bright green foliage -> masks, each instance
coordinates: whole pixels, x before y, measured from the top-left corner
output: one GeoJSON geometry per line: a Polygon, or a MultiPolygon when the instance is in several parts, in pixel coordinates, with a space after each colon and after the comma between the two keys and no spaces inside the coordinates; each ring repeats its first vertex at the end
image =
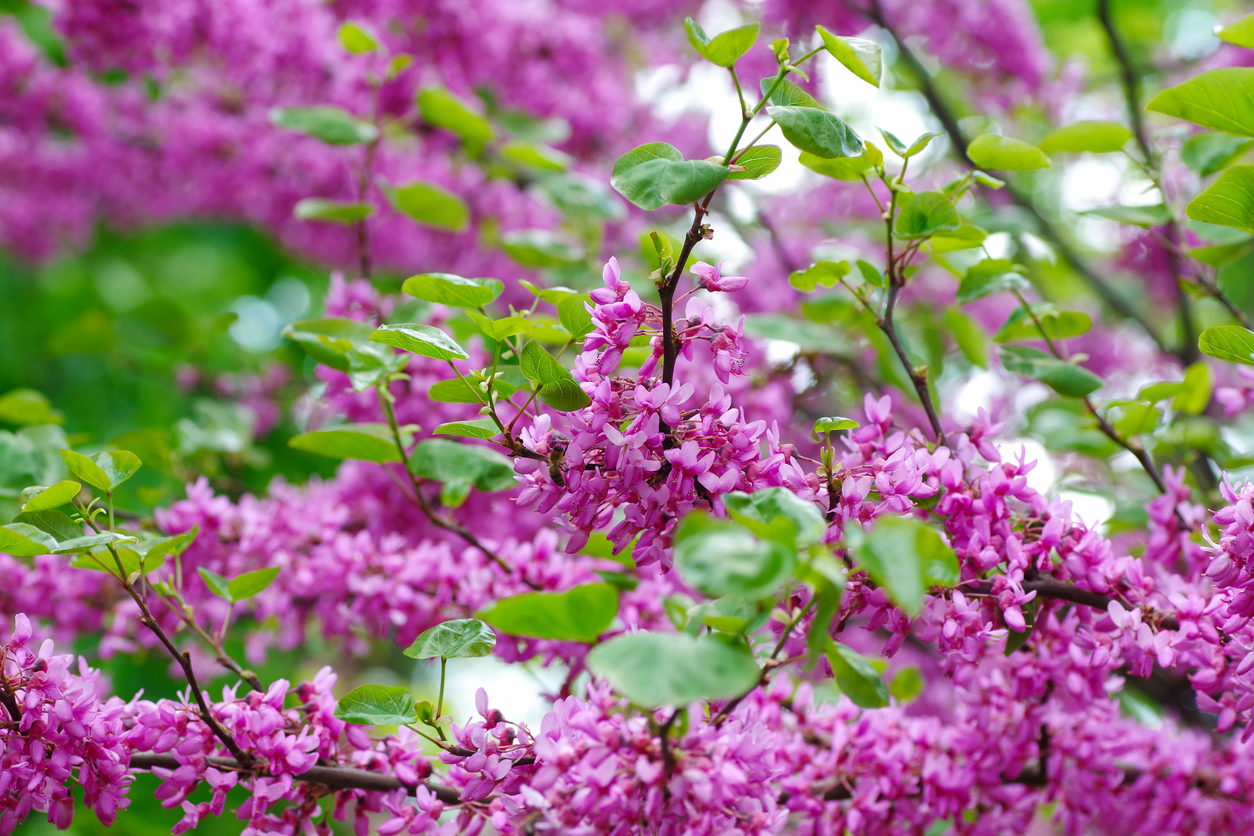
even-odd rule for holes
{"type": "Polygon", "coordinates": [[[13,522],[0,528],[0,551],[16,557],[27,557],[45,554],[73,554],[87,551],[106,544],[135,542],[136,537],[109,532],[85,534],[81,525],[62,512],[53,509],[20,513],[13,522]]]}
{"type": "Polygon", "coordinates": [[[659,142],[642,145],[623,155],[615,163],[611,176],[611,184],[615,190],[641,209],[653,210],[668,204],[682,205],[695,202],[703,198],[732,174],[727,166],[704,160],[684,160],[682,154],[671,145],[659,142]]]}
{"type": "Polygon", "coordinates": [[[873,41],[859,38],[838,36],[819,25],[816,29],[829,53],[840,63],[857,77],[878,88],[882,73],[881,45],[873,41]]]}
{"type": "Polygon", "coordinates": [[[349,52],[355,54],[362,54],[376,51],[380,45],[379,41],[366,24],[357,22],[344,22],[337,32],[337,37],[341,45],[349,52]]]}
{"type": "Polygon", "coordinates": [[[852,419],[838,416],[831,416],[829,417],[823,417],[815,421],[813,429],[814,433],[819,434],[827,433],[840,430],[853,429],[860,427],[860,423],[852,419]]]}
{"type": "Polygon", "coordinates": [[[1038,145],[1039,149],[1047,153],[1066,152],[1112,153],[1117,152],[1133,137],[1131,131],[1119,123],[1104,121],[1082,121],[1051,131],[1038,145]]]}
{"type": "Polygon", "coordinates": [[[212,593],[231,602],[238,602],[255,596],[268,587],[274,580],[280,571],[279,567],[270,567],[245,573],[229,580],[203,567],[199,567],[198,571],[212,593]]]}
{"type": "Polygon", "coordinates": [[[925,683],[918,667],[914,666],[908,666],[899,670],[892,680],[889,685],[889,693],[900,702],[910,702],[922,692],[925,683]]]}
{"type": "Polygon", "coordinates": [[[779,106],[796,106],[823,109],[817,100],[793,82],[786,79],[779,80],[775,77],[769,77],[760,80],[760,89],[765,98],[769,92],[768,104],[779,106]]]}
{"type": "Polygon", "coordinates": [[[441,331],[435,327],[419,323],[402,323],[385,325],[371,334],[370,341],[392,346],[416,354],[439,360],[466,359],[468,355],[463,348],[441,331]]]}
{"type": "Polygon", "coordinates": [[[571,339],[577,343],[581,342],[594,328],[592,316],[587,307],[590,301],[587,297],[581,295],[564,298],[558,304],[559,320],[570,335],[571,339]]]}
{"type": "Polygon", "coordinates": [[[563,171],[571,167],[574,161],[571,157],[547,145],[518,142],[509,142],[501,146],[498,152],[502,158],[526,168],[547,172],[563,171]]]}
{"type": "Polygon", "coordinates": [[[1059,394],[1068,397],[1082,398],[1101,388],[1102,380],[1091,372],[1076,365],[1059,360],[1038,350],[1024,346],[1005,346],[1000,351],[1002,363],[1007,371],[1035,379],[1049,386],[1059,394]]]}
{"type": "Polygon", "coordinates": [[[410,277],[402,284],[402,292],[430,302],[461,308],[479,308],[490,303],[503,292],[504,286],[499,280],[491,278],[467,278],[447,273],[428,273],[410,277]]]}
{"type": "Polygon", "coordinates": [[[866,708],[878,708],[889,705],[889,694],[881,676],[872,664],[862,655],[842,644],[831,642],[828,647],[826,655],[835,676],[837,687],[857,705],[866,708]]]}
{"type": "Polygon", "coordinates": [[[856,523],[847,524],[845,531],[845,543],[857,566],[864,569],[877,584],[885,588],[894,602],[909,614],[916,614],[921,606],[923,594],[930,585],[952,583],[958,581],[958,564],[952,549],[942,541],[937,531],[912,518],[890,518],[879,519],[869,534],[856,523]]]}
{"type": "Polygon", "coordinates": [[[1048,168],[1051,164],[1048,157],[1040,148],[1020,140],[993,134],[984,134],[975,138],[967,147],[967,155],[974,164],[984,169],[1012,171],[1022,171],[1048,168]]]}
{"type": "Polygon", "coordinates": [[[340,699],[335,711],[335,717],[348,723],[371,725],[398,725],[415,723],[419,720],[415,699],[408,690],[398,686],[364,685],[354,689],[340,699]]]}
{"type": "Polygon", "coordinates": [[[489,418],[466,421],[450,422],[439,425],[433,432],[437,435],[450,435],[473,438],[489,439],[498,434],[499,430],[496,424],[489,418]]]}
{"type": "Polygon", "coordinates": [[[520,369],[524,377],[538,384],[538,398],[559,411],[567,412],[586,407],[591,403],[591,399],[581,388],[567,369],[560,364],[553,356],[535,341],[531,341],[524,346],[520,361],[520,369]]]}
{"type": "Polygon", "coordinates": [[[120,450],[98,453],[89,457],[70,450],[61,450],[61,455],[70,471],[73,475],[103,492],[110,493],[136,473],[142,464],[138,456],[128,451],[120,450]]]}
{"type": "Polygon", "coordinates": [[[1254,165],[1236,165],[1222,172],[1210,186],[1186,205],[1186,214],[1192,219],[1218,225],[1232,227],[1254,233],[1254,165]]]}
{"type": "Polygon", "coordinates": [[[52,408],[47,398],[41,393],[32,389],[23,388],[10,391],[0,397],[0,422],[21,425],[64,424],[64,416],[58,411],[52,408]]]}
{"type": "Polygon", "coordinates": [[[772,540],[792,549],[803,549],[816,544],[822,539],[827,527],[824,517],[813,503],[802,499],[786,488],[776,487],[757,491],[751,494],[734,490],[723,497],[725,507],[730,517],[759,538],[772,540]]]}
{"type": "Polygon", "coordinates": [[[1023,273],[1023,268],[1005,259],[985,259],[968,268],[957,291],[957,301],[962,305],[1002,290],[1022,290],[1030,285],[1023,273]]]}
{"type": "Polygon", "coordinates": [[[456,482],[466,482],[483,491],[492,492],[506,490],[516,485],[512,464],[508,458],[488,447],[461,443],[439,439],[427,439],[418,443],[410,455],[409,466],[411,471],[419,477],[445,483],[456,482]]]}
{"type": "Polygon", "coordinates": [[[499,599],[475,615],[508,635],[512,635],[592,643],[608,630],[618,611],[618,591],[608,584],[592,584],[576,587],[561,593],[537,592],[499,599]]]}
{"type": "Polygon", "coordinates": [[[493,139],[493,129],[486,119],[462,100],[443,88],[433,87],[420,90],[417,95],[417,102],[422,119],[432,125],[448,130],[460,137],[467,146],[478,147],[493,139]]]}
{"type": "Polygon", "coordinates": [[[548,230],[523,230],[505,234],[501,240],[502,249],[515,261],[523,266],[539,268],[558,266],[578,261],[583,255],[560,238],[548,230]]]}
{"type": "Polygon", "coordinates": [[[818,107],[796,106],[772,106],[766,108],[769,116],[777,122],[786,139],[800,150],[824,159],[851,157],[862,155],[864,149],[863,142],[851,128],[833,114],[818,107]]]}
{"type": "Polygon", "coordinates": [[[804,270],[791,273],[788,282],[795,288],[804,292],[812,292],[819,286],[832,287],[838,284],[842,278],[850,273],[851,267],[847,261],[836,262],[826,261],[820,261],[812,264],[804,270]]]}
{"type": "Polygon", "coordinates": [[[347,372],[350,368],[349,350],[366,344],[372,332],[370,326],[353,320],[333,318],[319,318],[300,321],[288,325],[284,330],[284,336],[295,341],[315,360],[339,371],[347,372]]]}
{"type": "Polygon", "coordinates": [[[1145,228],[1167,224],[1171,218],[1168,208],[1162,204],[1140,205],[1105,207],[1085,211],[1079,214],[1096,216],[1122,224],[1138,226],[1145,228]]]}
{"type": "Polygon", "coordinates": [[[401,455],[392,437],[390,428],[384,424],[359,423],[336,428],[319,430],[298,435],[290,440],[289,445],[294,448],[337,459],[357,459],[382,463],[401,461],[401,455]]]}
{"type": "Polygon", "coordinates": [[[922,239],[941,231],[950,231],[959,229],[962,224],[962,218],[955,206],[944,194],[934,191],[924,191],[908,197],[904,201],[899,207],[893,228],[893,233],[896,237],[908,240],[922,239]]]}
{"type": "Polygon", "coordinates": [[[77,496],[81,489],[80,483],[66,479],[49,487],[39,487],[29,488],[23,491],[20,500],[21,511],[25,513],[52,509],[60,507],[69,503],[77,496]]]}
{"type": "Polygon", "coordinates": [[[760,671],[751,653],[740,639],[726,640],[718,635],[695,638],[687,634],[632,633],[616,637],[595,647],[587,657],[588,670],[608,681],[615,689],[639,705],[651,707],[666,705],[683,707],[696,700],[730,698],[749,691],[759,680],[760,671]]]}
{"type": "Polygon", "coordinates": [[[1034,316],[1021,306],[1012,311],[1005,324],[993,338],[995,342],[1011,342],[1019,340],[1039,340],[1046,336],[1053,340],[1067,339],[1085,334],[1092,328],[1092,321],[1088,314],[1081,312],[1059,311],[1047,305],[1039,304],[1033,306],[1034,316]]]}
{"type": "Polygon", "coordinates": [[[450,232],[460,232],[466,229],[469,219],[469,210],[465,202],[455,194],[437,185],[420,181],[415,181],[397,186],[383,185],[382,189],[393,207],[419,224],[450,232]]]}
{"type": "Polygon", "coordinates": [[[1198,362],[1188,366],[1181,382],[1152,384],[1143,388],[1138,395],[1140,399],[1153,403],[1168,399],[1172,399],[1172,407],[1175,411],[1194,415],[1203,413],[1209,403],[1212,392],[1213,382],[1209,366],[1204,362],[1198,362]]]}
{"type": "Polygon", "coordinates": [[[1254,48],[1254,14],[1250,14],[1219,30],[1215,33],[1216,37],[1240,47],[1254,48]]]}
{"type": "Polygon", "coordinates": [[[378,138],[379,132],[373,125],[358,119],[341,108],[333,106],[315,106],[292,108],[274,108],[269,113],[269,120],[277,126],[309,135],[329,144],[338,145],[351,145],[372,142],[378,138]]]}
{"type": "Polygon", "coordinates": [[[981,326],[957,308],[949,308],[944,312],[943,323],[957,344],[959,349],[970,362],[980,368],[987,368],[987,335],[981,326]]]}
{"type": "Polygon", "coordinates": [[[1218,326],[1206,329],[1199,338],[1199,348],[1204,354],[1231,362],[1247,365],[1254,365],[1254,334],[1240,326],[1230,325],[1228,326],[1218,326]]]}
{"type": "Polygon", "coordinates": [[[752,146],[736,156],[735,165],[744,166],[746,171],[732,171],[726,179],[733,180],[756,180],[766,176],[778,168],[782,160],[782,152],[778,146],[770,145],[752,146]]]}
{"type": "Polygon", "coordinates": [[[691,17],[685,19],[685,27],[690,43],[702,57],[719,66],[732,67],[741,56],[750,49],[756,40],[760,27],[757,23],[745,25],[721,33],[711,39],[691,17]]]}
{"type": "Polygon", "coordinates": [[[361,221],[375,213],[375,206],[370,203],[330,200],[321,198],[306,198],[297,203],[293,211],[294,218],[305,220],[315,220],[343,224],[351,224],[361,221]]]}
{"type": "Polygon", "coordinates": [[[1181,160],[1190,168],[1201,177],[1206,177],[1221,170],[1245,155],[1254,145],[1254,140],[1247,139],[1229,134],[1211,131],[1200,131],[1189,137],[1181,146],[1180,153],[1181,160]]]}
{"type": "Polygon", "coordinates": [[[1246,137],[1254,137],[1254,68],[1238,67],[1227,67],[1206,72],[1188,79],[1181,84],[1162,91],[1149,102],[1146,109],[1180,118],[1211,129],[1246,137]]]}
{"type": "Polygon", "coordinates": [[[495,634],[487,624],[477,619],[468,618],[446,621],[421,633],[411,646],[403,651],[406,656],[416,659],[440,658],[444,659],[457,658],[482,657],[490,654],[496,643],[495,634]]]}
{"type": "Polygon", "coordinates": [[[760,540],[743,527],[731,521],[714,518],[700,512],[693,512],[684,518],[675,539],[674,554],[676,567],[684,581],[713,598],[731,594],[758,596],[769,594],[791,574],[795,561],[795,555],[792,549],[772,540],[760,540]]]}
{"type": "Polygon", "coordinates": [[[829,159],[806,152],[799,154],[801,164],[819,174],[848,182],[858,182],[874,174],[876,169],[882,166],[883,156],[877,147],[870,143],[864,143],[863,152],[857,156],[829,159]]]}

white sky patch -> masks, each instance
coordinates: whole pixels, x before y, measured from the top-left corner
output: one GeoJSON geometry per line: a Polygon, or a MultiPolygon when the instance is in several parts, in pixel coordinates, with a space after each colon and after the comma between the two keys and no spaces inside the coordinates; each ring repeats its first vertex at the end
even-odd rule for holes
{"type": "Polygon", "coordinates": [[[1088,527],[1092,529],[1100,528],[1113,516],[1115,509],[1115,504],[1105,497],[1091,493],[1078,491],[1064,490],[1057,493],[1061,499],[1072,502],[1073,521],[1081,521],[1088,527]]]}
{"type": "MultiPolygon", "coordinates": [[[[541,720],[551,709],[551,703],[541,694],[557,692],[565,678],[566,670],[559,666],[540,667],[537,663],[508,664],[492,655],[478,658],[451,659],[448,663],[445,690],[446,713],[450,713],[456,722],[461,723],[476,715],[475,693],[481,686],[486,690],[490,707],[499,709],[508,720],[524,723],[534,731],[538,731],[541,720]]],[[[433,687],[438,689],[438,664],[432,666],[433,687]]]]}

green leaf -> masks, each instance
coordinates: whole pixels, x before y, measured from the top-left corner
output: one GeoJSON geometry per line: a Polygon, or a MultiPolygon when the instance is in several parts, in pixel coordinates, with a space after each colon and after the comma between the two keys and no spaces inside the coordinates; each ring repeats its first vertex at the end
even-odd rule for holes
{"type": "Polygon", "coordinates": [[[1229,325],[1209,328],[1202,333],[1199,339],[1199,349],[1205,354],[1225,361],[1254,366],[1254,334],[1239,326],[1229,325]]]}
{"type": "Polygon", "coordinates": [[[1093,153],[1109,153],[1118,152],[1133,136],[1130,130],[1118,123],[1106,121],[1083,121],[1051,131],[1038,145],[1039,149],[1047,153],[1065,152],[1076,153],[1086,152],[1093,153]]]}
{"type": "Polygon", "coordinates": [[[383,424],[353,424],[342,427],[309,432],[295,436],[289,442],[289,447],[337,459],[357,459],[381,463],[401,461],[401,453],[397,449],[389,427],[383,424]]]}
{"type": "Polygon", "coordinates": [[[356,118],[341,108],[333,106],[314,106],[293,108],[274,108],[269,111],[269,120],[276,126],[309,135],[331,145],[351,145],[372,142],[378,138],[380,132],[372,125],[356,118]]]}
{"type": "Polygon", "coordinates": [[[198,567],[198,572],[202,578],[210,592],[228,601],[232,601],[229,589],[230,581],[221,575],[203,567],[198,567]]]}
{"type": "Polygon", "coordinates": [[[813,428],[814,434],[823,434],[841,430],[854,429],[860,427],[860,423],[855,420],[848,418],[836,416],[818,418],[815,422],[813,428]]]}
{"type": "Polygon", "coordinates": [[[525,267],[542,268],[556,267],[578,261],[583,255],[549,230],[522,230],[505,234],[501,239],[501,247],[509,257],[525,267]]]}
{"type": "Polygon", "coordinates": [[[1254,165],[1236,165],[1223,171],[1209,187],[1186,205],[1186,213],[1189,218],[1199,221],[1254,232],[1254,165]]]}
{"type": "Polygon", "coordinates": [[[1215,35],[1220,39],[1240,47],[1254,48],[1254,14],[1250,14],[1223,28],[1216,31],[1215,35]]]}
{"type": "Polygon", "coordinates": [[[826,655],[834,673],[837,685],[844,694],[858,706],[866,708],[877,708],[889,705],[889,695],[881,676],[872,664],[862,655],[842,644],[831,642],[828,646],[826,655]]]}
{"type": "Polygon", "coordinates": [[[979,136],[968,145],[967,155],[973,163],[983,169],[1017,171],[1021,171],[1048,168],[1051,164],[1047,155],[1040,149],[1028,143],[1015,139],[992,134],[984,134],[979,136]]]}
{"type": "Polygon", "coordinates": [[[137,472],[142,464],[138,456],[128,451],[121,450],[98,453],[89,457],[70,450],[61,450],[61,455],[71,473],[79,479],[106,493],[110,493],[137,472]]]}
{"type": "Polygon", "coordinates": [[[231,601],[242,601],[257,595],[269,586],[277,576],[280,571],[279,567],[270,567],[245,573],[236,577],[229,582],[228,589],[231,601]]]}
{"type": "Polygon", "coordinates": [[[115,561],[113,554],[100,550],[97,544],[94,553],[85,548],[70,561],[71,567],[116,574],[118,570],[118,563],[121,563],[123,576],[130,578],[135,577],[138,572],[148,575],[162,566],[165,561],[165,555],[160,555],[154,558],[142,557],[133,549],[117,544],[113,550],[117,557],[115,561]]]}
{"type": "Polygon", "coordinates": [[[0,552],[15,557],[32,557],[49,553],[49,548],[38,540],[33,540],[24,533],[24,525],[15,527],[12,525],[0,526],[0,552]]]}
{"type": "Polygon", "coordinates": [[[618,611],[618,591],[608,584],[591,584],[576,587],[562,593],[537,592],[499,599],[475,615],[507,635],[511,635],[591,643],[608,630],[618,611]]]}
{"type": "Polygon", "coordinates": [[[820,542],[826,532],[827,524],[822,512],[811,502],[782,487],[761,489],[751,494],[734,491],[723,496],[724,506],[730,517],[758,537],[775,541],[794,549],[805,549],[820,542]]]}
{"type": "Polygon", "coordinates": [[[381,726],[411,724],[418,722],[417,707],[413,696],[407,689],[397,686],[386,686],[369,684],[355,688],[338,701],[334,717],[348,723],[381,726]]]}
{"type": "Polygon", "coordinates": [[[64,424],[64,415],[53,408],[47,398],[41,393],[33,389],[19,388],[10,391],[0,397],[0,421],[21,425],[64,424]]]}
{"type": "Polygon", "coordinates": [[[400,323],[382,326],[370,335],[370,341],[392,346],[415,354],[440,360],[467,359],[468,355],[462,347],[437,328],[419,323],[400,323]]]}
{"type": "Polygon", "coordinates": [[[892,133],[881,128],[879,132],[886,143],[893,152],[899,156],[904,157],[907,151],[906,144],[892,133]]]}
{"type": "Polygon", "coordinates": [[[1023,268],[1005,259],[985,259],[970,267],[962,280],[957,293],[957,301],[963,305],[1002,290],[1020,290],[1028,287],[1029,283],[1023,274],[1023,268]]]}
{"type": "Polygon", "coordinates": [[[440,658],[444,659],[457,658],[484,657],[491,653],[496,643],[495,634],[487,624],[477,619],[467,618],[444,622],[421,633],[411,646],[403,651],[406,656],[416,659],[440,658]]]}
{"type": "Polygon", "coordinates": [[[293,216],[301,220],[315,220],[343,224],[352,224],[371,216],[375,211],[374,205],[369,203],[341,201],[319,198],[307,198],[298,202],[294,208],[293,216]]]}
{"type": "Polygon", "coordinates": [[[1060,311],[1045,308],[1039,305],[1034,308],[1040,321],[1041,328],[1037,326],[1036,322],[1022,306],[1016,308],[1001,329],[993,338],[994,342],[1004,343],[1019,340],[1038,340],[1043,338],[1041,327],[1050,339],[1059,340],[1079,336],[1091,330],[1092,321],[1088,314],[1081,312],[1060,311]]]}
{"type": "Polygon", "coordinates": [[[528,380],[542,384],[549,383],[569,377],[570,373],[546,350],[538,342],[530,341],[524,345],[520,360],[520,370],[523,376],[528,380]]]}
{"type": "Polygon", "coordinates": [[[929,132],[921,135],[908,147],[902,156],[905,158],[910,158],[922,152],[935,138],[943,136],[944,132],[929,132]]]}
{"type": "MultiPolygon", "coordinates": [[[[514,316],[495,319],[473,310],[467,310],[466,314],[479,328],[484,334],[493,340],[499,341],[518,334],[530,334],[535,328],[534,324],[529,318],[521,316],[514,316]]],[[[461,402],[474,403],[480,400],[461,401],[461,402]]],[[[461,381],[445,381],[445,383],[458,383],[461,381]]]]}
{"type": "Polygon", "coordinates": [[[489,418],[451,422],[438,425],[432,434],[485,439],[491,439],[499,433],[497,425],[489,418]]]}
{"type": "Polygon", "coordinates": [[[719,520],[699,511],[691,513],[684,518],[675,537],[674,554],[676,567],[685,582],[713,598],[734,594],[759,597],[770,593],[789,577],[795,563],[795,553],[774,540],[760,540],[743,527],[727,520],[719,520]]]}
{"type": "Polygon", "coordinates": [[[585,408],[591,404],[591,399],[571,376],[564,379],[555,380],[541,385],[537,393],[538,399],[560,412],[570,412],[585,408]]]}
{"type": "Polygon", "coordinates": [[[780,81],[776,85],[776,77],[769,77],[761,80],[760,86],[763,97],[773,89],[768,100],[770,105],[813,107],[811,108],[823,109],[821,105],[808,93],[794,83],[786,79],[780,81]]]}
{"type": "Polygon", "coordinates": [[[1209,128],[1240,136],[1254,137],[1254,68],[1228,67],[1209,71],[1193,77],[1181,84],[1162,91],[1146,106],[1148,110],[1169,115],[1209,128]]]}
{"type": "Polygon", "coordinates": [[[312,357],[318,362],[343,372],[348,372],[350,367],[348,353],[353,347],[366,344],[373,329],[365,323],[339,318],[317,318],[290,323],[283,331],[284,336],[295,341],[312,357]]]}
{"type": "Polygon", "coordinates": [[[1151,433],[1158,427],[1163,417],[1163,411],[1155,405],[1136,401],[1116,401],[1108,404],[1119,412],[1118,416],[1113,422],[1114,428],[1120,435],[1127,437],[1151,433]]]}
{"type": "Polygon", "coordinates": [[[1032,378],[1046,384],[1059,394],[1068,397],[1082,398],[1101,388],[1103,382],[1101,378],[1078,366],[1064,362],[1035,349],[1024,346],[1003,346],[1000,351],[1002,364],[1008,372],[1032,378]]]}
{"type": "Polygon", "coordinates": [[[469,146],[476,147],[481,146],[491,140],[493,136],[492,128],[485,118],[462,100],[445,89],[437,86],[420,90],[416,99],[422,119],[432,125],[448,130],[456,135],[469,146]]]}
{"type": "Polygon", "coordinates": [[[26,490],[33,491],[28,497],[27,491],[23,491],[21,498],[21,509],[23,513],[54,509],[69,503],[77,496],[81,489],[80,482],[65,480],[48,487],[42,487],[26,490]]]}
{"type": "Polygon", "coordinates": [[[888,689],[891,695],[900,702],[910,702],[922,692],[924,682],[918,667],[914,666],[907,666],[899,670],[893,678],[888,689]]]}
{"type": "Polygon", "coordinates": [[[654,210],[668,204],[682,205],[696,202],[712,191],[731,174],[727,166],[704,160],[685,160],[677,149],[665,143],[649,143],[638,147],[620,157],[615,163],[611,177],[612,187],[638,207],[648,210],[654,210]]]}
{"type": "Polygon", "coordinates": [[[1164,204],[1153,204],[1154,205],[1104,207],[1085,211],[1078,214],[1096,216],[1119,223],[1147,228],[1167,224],[1171,219],[1171,213],[1164,204]]]}
{"type": "Polygon", "coordinates": [[[540,171],[556,172],[563,171],[571,167],[574,161],[570,156],[547,145],[519,142],[509,142],[499,147],[499,154],[505,159],[522,166],[540,171]]]}
{"type": "Polygon", "coordinates": [[[842,278],[850,273],[851,267],[847,261],[836,262],[826,261],[820,261],[812,264],[804,270],[791,273],[788,282],[795,288],[804,292],[812,292],[819,286],[832,287],[839,283],[842,278]]]}
{"type": "Polygon", "coordinates": [[[1254,145],[1254,140],[1246,139],[1228,134],[1210,131],[1201,131],[1188,138],[1183,144],[1180,151],[1181,160],[1191,169],[1201,177],[1206,177],[1225,168],[1247,153],[1254,145]]]}
{"type": "Polygon", "coordinates": [[[349,52],[353,54],[362,54],[376,51],[380,45],[377,39],[365,24],[352,22],[345,22],[338,28],[337,37],[341,45],[349,52]]]}
{"type": "Polygon", "coordinates": [[[958,565],[953,552],[934,529],[912,518],[887,517],[877,520],[872,531],[867,533],[855,522],[847,524],[845,530],[847,548],[858,566],[865,569],[874,582],[886,590],[895,604],[908,614],[915,615],[921,608],[923,592],[929,585],[957,583],[958,565]]]}
{"type": "Polygon", "coordinates": [[[410,277],[402,284],[402,292],[426,301],[450,306],[470,309],[479,308],[488,304],[494,300],[503,292],[504,286],[502,282],[493,278],[467,278],[447,273],[428,273],[410,277]]]}
{"type": "Polygon", "coordinates": [[[954,338],[960,350],[969,361],[976,366],[983,369],[987,369],[987,335],[979,324],[956,308],[950,308],[945,311],[943,319],[944,326],[954,338]]]}
{"type": "Polygon", "coordinates": [[[721,67],[732,67],[741,56],[751,48],[756,40],[760,27],[757,23],[749,24],[723,32],[711,39],[692,18],[688,17],[684,20],[689,42],[702,57],[721,67]]]}
{"type": "Polygon", "coordinates": [[[822,26],[815,26],[827,51],[841,64],[859,78],[877,87],[880,83],[882,71],[881,46],[876,42],[860,38],[837,36],[822,26]]]}
{"type": "Polygon", "coordinates": [[[766,176],[778,168],[782,160],[782,150],[776,145],[761,145],[751,147],[739,154],[735,161],[736,165],[745,167],[746,171],[731,171],[726,179],[733,180],[756,180],[766,176]]]}
{"type": "Polygon", "coordinates": [[[486,395],[474,388],[474,384],[462,379],[441,380],[431,386],[427,393],[428,398],[434,401],[448,403],[483,404],[486,395]]]}
{"type": "Polygon", "coordinates": [[[618,636],[595,647],[587,657],[588,668],[636,704],[651,707],[666,705],[683,707],[696,700],[709,700],[736,697],[751,690],[759,680],[760,672],[752,654],[740,638],[731,643],[715,636],[696,638],[685,633],[672,634],[639,632],[618,636]]]}
{"type": "Polygon", "coordinates": [[[349,362],[349,379],[355,391],[363,393],[392,375],[403,370],[407,364],[407,358],[376,344],[367,344],[350,348],[346,355],[349,362]]]}
{"type": "Polygon", "coordinates": [[[797,106],[767,106],[768,113],[779,125],[786,139],[800,150],[825,159],[851,157],[857,157],[864,152],[863,142],[849,126],[828,111],[813,107],[797,106]]]}
{"type": "Polygon", "coordinates": [[[899,208],[894,224],[893,235],[906,240],[922,239],[942,230],[957,230],[962,224],[962,218],[955,206],[944,194],[934,191],[924,191],[909,197],[899,208]]]}
{"type": "Polygon", "coordinates": [[[802,165],[819,174],[846,182],[861,182],[866,174],[875,170],[882,164],[882,154],[877,147],[869,143],[864,143],[864,151],[857,156],[828,159],[805,152],[801,153],[799,159],[802,165]]]}
{"type": "Polygon", "coordinates": [[[856,264],[864,280],[870,285],[881,288],[885,286],[885,282],[882,274],[877,267],[864,260],[857,260],[856,264]]]}
{"type": "Polygon", "coordinates": [[[420,181],[415,181],[394,187],[385,183],[380,186],[394,208],[422,225],[450,232],[460,232],[466,229],[469,221],[469,209],[465,202],[457,195],[437,185],[420,181]]]}
{"type": "Polygon", "coordinates": [[[427,439],[418,443],[410,455],[409,468],[416,476],[441,482],[467,481],[480,490],[488,492],[507,490],[515,486],[514,470],[510,459],[488,447],[438,439],[427,439]]]}
{"type": "Polygon", "coordinates": [[[594,330],[592,315],[587,309],[588,298],[582,295],[565,298],[558,303],[559,320],[574,342],[581,343],[585,336],[594,330]]]}

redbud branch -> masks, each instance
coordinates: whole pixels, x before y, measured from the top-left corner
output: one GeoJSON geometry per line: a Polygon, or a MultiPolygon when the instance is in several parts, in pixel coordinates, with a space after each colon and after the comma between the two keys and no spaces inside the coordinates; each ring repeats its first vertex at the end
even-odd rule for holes
{"type": "MultiPolygon", "coordinates": [[[[389,792],[404,788],[411,796],[418,786],[426,787],[437,799],[448,805],[460,805],[462,801],[457,791],[452,788],[428,782],[412,785],[404,783],[394,776],[355,768],[332,766],[315,766],[294,777],[305,782],[328,787],[333,790],[355,789],[379,792],[389,792]]],[[[172,755],[153,753],[133,753],[130,759],[130,767],[145,770],[155,768],[176,769],[182,766],[172,755]]],[[[205,759],[210,765],[234,770],[247,769],[238,759],[212,756],[205,759]]]]}
{"type": "MultiPolygon", "coordinates": [[[[1163,352],[1173,353],[1143,315],[1136,310],[1093,271],[1025,194],[1008,184],[1005,189],[1014,203],[1034,216],[1041,234],[1050,243],[1063,259],[1112,311],[1138,324],[1163,352]]],[[[919,84],[919,89],[949,138],[955,154],[963,164],[975,167],[965,153],[967,142],[955,115],[943,99],[923,65],[885,18],[878,0],[872,0],[870,9],[865,12],[870,19],[892,36],[897,45],[899,55],[919,84]]]]}

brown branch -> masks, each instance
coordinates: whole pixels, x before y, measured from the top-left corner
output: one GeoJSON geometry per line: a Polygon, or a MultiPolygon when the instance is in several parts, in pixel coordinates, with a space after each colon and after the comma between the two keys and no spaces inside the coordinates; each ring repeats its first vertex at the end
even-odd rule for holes
{"type": "MultiPolygon", "coordinates": [[[[305,772],[295,776],[299,780],[328,787],[333,790],[358,789],[370,791],[387,792],[403,789],[412,795],[418,786],[424,786],[443,803],[450,805],[462,804],[461,796],[452,788],[427,782],[416,785],[405,784],[394,776],[354,768],[331,766],[315,766],[305,772]]],[[[129,760],[132,768],[146,770],[156,768],[176,769],[182,765],[171,755],[152,753],[134,753],[129,760]]],[[[248,769],[237,759],[213,756],[206,758],[207,762],[215,766],[231,769],[248,769]]]]}

